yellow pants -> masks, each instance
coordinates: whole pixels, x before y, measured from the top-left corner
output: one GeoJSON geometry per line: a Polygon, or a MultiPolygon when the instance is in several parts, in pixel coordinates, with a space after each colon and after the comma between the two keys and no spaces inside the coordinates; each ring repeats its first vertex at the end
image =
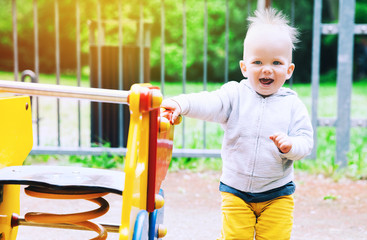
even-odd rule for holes
{"type": "Polygon", "coordinates": [[[269,201],[257,203],[247,203],[240,198],[230,193],[225,192],[221,192],[222,200],[222,228],[220,240],[289,240],[291,235],[293,220],[294,203],[293,196],[291,195],[279,197],[269,201]]]}

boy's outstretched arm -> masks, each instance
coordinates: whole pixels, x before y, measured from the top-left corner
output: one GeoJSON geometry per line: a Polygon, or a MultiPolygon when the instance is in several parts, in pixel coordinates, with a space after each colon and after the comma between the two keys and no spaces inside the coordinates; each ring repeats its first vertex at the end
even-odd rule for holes
{"type": "Polygon", "coordinates": [[[290,137],[284,133],[276,133],[271,136],[270,137],[270,138],[282,153],[287,153],[291,150],[292,146],[292,141],[290,137]]]}
{"type": "Polygon", "coordinates": [[[181,113],[182,112],[181,109],[180,105],[175,101],[169,98],[168,99],[164,99],[161,104],[161,107],[166,109],[172,111],[171,125],[172,124],[174,124],[176,120],[181,113]]]}

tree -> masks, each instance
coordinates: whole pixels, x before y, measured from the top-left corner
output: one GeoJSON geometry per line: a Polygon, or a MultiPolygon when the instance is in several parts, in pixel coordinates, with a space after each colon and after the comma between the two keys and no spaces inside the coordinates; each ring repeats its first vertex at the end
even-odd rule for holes
{"type": "MultiPolygon", "coordinates": [[[[103,23],[105,34],[105,44],[112,45],[118,45],[118,28],[117,21],[120,13],[118,4],[122,2],[121,9],[123,24],[123,32],[124,44],[135,44],[136,40],[137,23],[142,5],[144,20],[151,23],[151,42],[150,57],[151,75],[153,80],[160,80],[161,48],[161,6],[164,2],[165,12],[165,77],[167,81],[182,81],[183,68],[183,5],[184,1],[162,0],[132,0],[128,1],[100,0],[101,14],[101,20],[115,20],[103,23]],[[135,21],[125,21],[129,19],[135,21]]],[[[310,81],[313,16],[313,1],[303,0],[278,0],[270,1],[273,7],[281,10],[290,17],[295,26],[301,31],[300,41],[294,54],[294,61],[297,67],[294,76],[295,82],[306,82],[310,81]],[[295,4],[293,13],[291,2],[295,4]]],[[[202,81],[203,77],[204,45],[204,0],[185,0],[186,14],[186,64],[188,81],[202,81]]],[[[208,14],[208,36],[207,55],[208,81],[217,82],[224,82],[225,54],[225,42],[226,0],[207,0],[208,14]]],[[[229,6],[229,47],[228,51],[229,71],[229,80],[239,80],[243,78],[239,69],[238,63],[242,56],[242,47],[247,27],[247,16],[257,8],[257,0],[239,1],[228,0],[229,6]]],[[[58,0],[60,30],[59,30],[61,70],[65,72],[73,72],[76,68],[76,24],[75,7],[76,1],[70,0],[58,0]]],[[[55,14],[54,1],[44,0],[38,0],[39,44],[41,46],[39,51],[41,72],[55,72],[55,14]]],[[[33,1],[17,1],[17,14],[20,70],[27,68],[32,70],[34,62],[33,1]]],[[[0,70],[13,70],[12,26],[11,1],[1,1],[0,15],[0,70]]],[[[97,20],[97,0],[79,0],[80,10],[82,57],[82,64],[88,66],[89,60],[90,35],[96,36],[96,30],[91,31],[90,24],[91,20],[97,20]]],[[[327,71],[336,67],[336,36],[325,36],[323,38],[321,71],[327,71]],[[324,61],[325,56],[330,57],[335,60],[324,61]]],[[[329,0],[324,0],[323,21],[332,22],[337,22],[337,1],[329,0]]],[[[367,23],[367,3],[363,0],[356,0],[356,23],[367,23]]]]}

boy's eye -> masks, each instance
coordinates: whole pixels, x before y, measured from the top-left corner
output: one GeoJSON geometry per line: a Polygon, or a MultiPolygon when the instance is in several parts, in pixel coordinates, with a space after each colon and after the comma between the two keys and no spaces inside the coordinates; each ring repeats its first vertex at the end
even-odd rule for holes
{"type": "Polygon", "coordinates": [[[281,65],[282,63],[278,61],[274,61],[273,64],[276,65],[281,65]]]}
{"type": "Polygon", "coordinates": [[[261,61],[254,61],[254,64],[262,64],[261,61]]]}

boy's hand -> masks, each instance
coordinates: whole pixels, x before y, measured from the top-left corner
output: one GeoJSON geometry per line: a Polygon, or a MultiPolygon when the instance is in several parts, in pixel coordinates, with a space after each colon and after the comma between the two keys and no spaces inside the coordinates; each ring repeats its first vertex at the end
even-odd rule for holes
{"type": "Polygon", "coordinates": [[[164,99],[161,104],[161,108],[166,108],[164,109],[172,111],[172,118],[170,120],[172,125],[173,124],[174,124],[176,120],[181,113],[181,108],[178,103],[174,101],[171,99],[164,99]]]}
{"type": "Polygon", "coordinates": [[[291,140],[286,134],[282,133],[276,133],[269,137],[270,138],[282,153],[287,153],[291,150],[292,146],[292,144],[291,140]]]}

